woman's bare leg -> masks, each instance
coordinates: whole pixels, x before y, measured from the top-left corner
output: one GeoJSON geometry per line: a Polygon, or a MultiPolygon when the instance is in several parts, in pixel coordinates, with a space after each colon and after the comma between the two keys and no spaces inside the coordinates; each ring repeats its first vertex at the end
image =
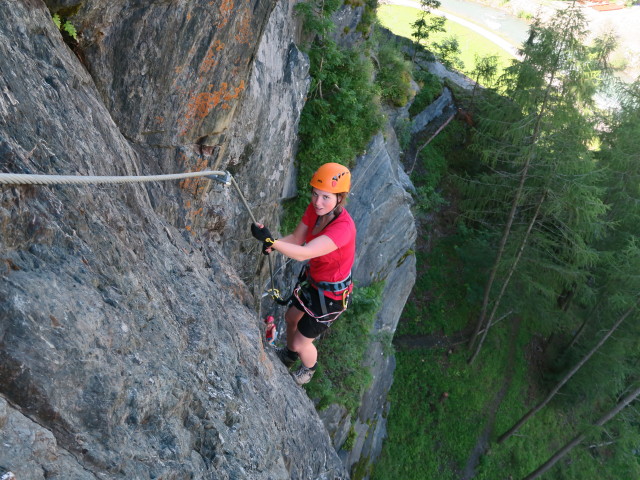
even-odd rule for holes
{"type": "Polygon", "coordinates": [[[292,351],[296,351],[293,347],[295,337],[298,332],[297,326],[304,313],[291,305],[285,314],[286,327],[287,339],[287,348],[292,351]]]}
{"type": "Polygon", "coordinates": [[[293,338],[292,345],[290,349],[297,352],[304,366],[308,368],[314,367],[317,361],[317,350],[313,342],[316,339],[304,337],[298,330],[293,338]]]}

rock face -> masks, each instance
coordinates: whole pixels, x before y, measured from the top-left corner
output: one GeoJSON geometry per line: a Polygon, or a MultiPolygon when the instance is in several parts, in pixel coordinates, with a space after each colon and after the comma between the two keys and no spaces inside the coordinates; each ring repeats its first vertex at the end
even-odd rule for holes
{"type": "MultiPolygon", "coordinates": [[[[391,382],[392,359],[381,354],[382,344],[373,343],[367,361],[376,367],[374,384],[354,425],[363,433],[367,424],[375,425],[375,434],[361,436],[352,454],[339,454],[304,390],[296,386],[276,357],[262,346],[262,324],[258,312],[262,287],[256,242],[248,234],[249,215],[234,189],[203,178],[179,182],[92,186],[0,186],[0,445],[0,463],[20,479],[71,478],[345,479],[359,451],[377,450],[383,429],[384,389],[391,382]]],[[[0,3],[0,168],[1,172],[94,175],[156,174],[211,169],[230,170],[256,217],[277,226],[280,200],[290,195],[298,120],[309,84],[307,59],[296,46],[297,26],[291,3],[273,0],[75,1],[6,0],[0,3]],[[76,56],[64,42],[46,7],[66,13],[81,34],[76,56]]],[[[358,225],[359,261],[354,275],[364,284],[387,277],[385,306],[376,323],[377,331],[392,332],[412,283],[413,256],[406,255],[414,234],[403,178],[378,136],[354,171],[354,194],[349,208],[358,225]]]]}
{"type": "Polygon", "coordinates": [[[414,135],[423,131],[426,127],[430,123],[444,112],[448,114],[455,113],[455,109],[453,107],[453,100],[450,88],[444,87],[443,92],[433,103],[428,106],[414,118],[411,127],[411,131],[414,135]]]}
{"type": "MultiPolygon", "coordinates": [[[[44,187],[4,186],[0,193],[2,276],[0,283],[0,442],[0,463],[21,479],[54,478],[344,478],[348,476],[305,392],[294,384],[283,368],[263,347],[253,297],[216,238],[224,231],[225,211],[198,222],[197,208],[211,208],[199,191],[207,186],[196,182],[89,187],[52,186],[44,187]]],[[[219,104],[220,117],[212,111],[181,124],[176,111],[188,112],[192,94],[176,92],[172,103],[155,90],[156,100],[141,108],[136,91],[144,86],[172,85],[147,58],[111,59],[125,64],[109,74],[108,47],[101,40],[128,37],[121,24],[134,24],[141,38],[154,36],[144,29],[153,22],[149,10],[124,8],[116,2],[85,2],[86,13],[103,35],[85,60],[102,78],[97,84],[63,42],[43,2],[7,1],[0,4],[0,150],[3,171],[78,174],[124,174],[181,171],[190,166],[209,167],[214,150],[196,142],[228,122],[230,113],[219,104]],[[163,115],[174,128],[148,135],[153,117],[163,115]]],[[[270,20],[271,3],[254,2],[254,9],[216,13],[202,29],[208,31],[216,17],[219,24],[249,20],[256,44],[253,51],[227,31],[224,44],[237,43],[239,56],[226,62],[227,76],[237,67],[235,84],[249,87],[259,39],[270,20]]],[[[195,52],[180,73],[171,69],[188,48],[177,44],[203,37],[197,31],[175,29],[160,55],[170,77],[197,72],[208,57],[203,51],[198,64],[195,52]]],[[[292,48],[280,52],[292,67],[290,83],[305,86],[303,57],[292,48]]],[[[210,2],[180,3],[189,11],[210,7],[210,2]]],[[[150,10],[179,8],[169,2],[158,2],[150,10]]],[[[288,123],[298,123],[292,109],[288,123]]],[[[207,195],[230,195],[212,190],[207,195]]],[[[228,97],[229,111],[236,99],[228,97]]]]}

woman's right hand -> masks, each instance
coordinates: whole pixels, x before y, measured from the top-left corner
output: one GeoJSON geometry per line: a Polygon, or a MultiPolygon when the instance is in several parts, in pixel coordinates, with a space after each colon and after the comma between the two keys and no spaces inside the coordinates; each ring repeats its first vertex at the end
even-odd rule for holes
{"type": "Polygon", "coordinates": [[[273,237],[271,233],[268,228],[261,224],[255,223],[251,223],[251,232],[253,237],[263,242],[273,243],[274,241],[273,237]]]}

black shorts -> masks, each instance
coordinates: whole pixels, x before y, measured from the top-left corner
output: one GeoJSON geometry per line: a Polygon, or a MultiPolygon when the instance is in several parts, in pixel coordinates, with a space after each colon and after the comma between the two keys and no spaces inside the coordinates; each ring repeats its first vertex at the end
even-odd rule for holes
{"type": "Polygon", "coordinates": [[[328,329],[331,322],[337,318],[346,308],[341,300],[334,299],[324,296],[327,313],[334,313],[337,315],[331,315],[323,316],[318,289],[304,284],[300,289],[299,295],[307,309],[320,318],[320,321],[308,314],[295,295],[292,298],[290,305],[304,313],[297,326],[299,332],[306,338],[316,338],[328,329]]]}

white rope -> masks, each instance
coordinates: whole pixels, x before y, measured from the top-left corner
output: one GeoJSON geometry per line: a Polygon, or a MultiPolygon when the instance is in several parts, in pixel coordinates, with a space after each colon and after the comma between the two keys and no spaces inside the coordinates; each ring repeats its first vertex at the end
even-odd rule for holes
{"type": "MultiPolygon", "coordinates": [[[[85,184],[113,184],[147,182],[172,180],[192,178],[197,177],[220,177],[214,179],[227,185],[232,184],[238,193],[253,223],[258,223],[239,186],[231,174],[225,171],[201,171],[199,172],[190,172],[178,174],[172,174],[145,176],[102,176],[56,175],[22,174],[0,173],[0,184],[17,185],[43,185],[66,184],[82,185],[85,184]]],[[[268,258],[271,275],[272,287],[273,287],[273,276],[271,258],[270,255],[268,258]]],[[[277,290],[273,288],[271,290],[277,292],[277,290]]]]}
{"type": "Polygon", "coordinates": [[[90,176],[56,175],[20,174],[0,173],[0,184],[25,185],[23,184],[40,185],[65,184],[81,184],[130,183],[160,181],[182,179],[209,176],[224,176],[229,175],[224,171],[201,171],[199,172],[190,172],[177,174],[173,174],[142,176],[90,176]]]}

